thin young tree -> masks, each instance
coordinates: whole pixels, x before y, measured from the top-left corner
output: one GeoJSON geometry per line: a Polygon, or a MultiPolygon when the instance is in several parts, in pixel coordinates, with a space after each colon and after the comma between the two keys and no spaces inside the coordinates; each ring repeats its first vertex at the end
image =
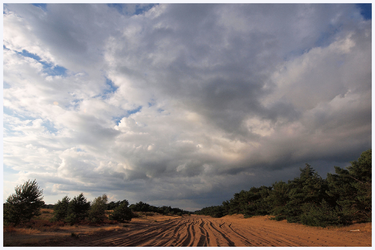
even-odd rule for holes
{"type": "Polygon", "coordinates": [[[106,194],[103,194],[103,195],[96,198],[94,200],[92,204],[88,213],[88,217],[91,222],[95,223],[99,223],[104,221],[106,217],[105,215],[105,211],[107,207],[108,198],[107,198],[106,194]]]}
{"type": "Polygon", "coordinates": [[[84,220],[87,216],[90,208],[90,204],[84,196],[82,192],[81,194],[75,197],[69,202],[68,211],[66,219],[66,223],[67,222],[71,224],[74,224],[84,220]]]}
{"type": "Polygon", "coordinates": [[[64,221],[66,218],[68,214],[68,208],[70,200],[71,199],[67,196],[65,196],[61,201],[59,200],[56,205],[55,203],[54,209],[52,221],[64,221]]]}

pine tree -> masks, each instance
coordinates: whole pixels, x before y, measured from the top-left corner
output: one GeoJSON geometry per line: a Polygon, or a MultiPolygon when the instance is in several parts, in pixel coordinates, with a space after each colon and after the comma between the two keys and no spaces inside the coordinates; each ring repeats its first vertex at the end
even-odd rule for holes
{"type": "Polygon", "coordinates": [[[54,213],[53,211],[54,217],[53,215],[52,221],[63,221],[66,219],[68,212],[68,208],[70,200],[71,199],[67,197],[69,196],[65,196],[61,201],[59,199],[58,202],[55,204],[54,209],[54,213]]]}
{"type": "Polygon", "coordinates": [[[18,224],[24,221],[29,221],[35,216],[40,215],[40,210],[44,204],[43,197],[43,192],[40,188],[35,180],[29,180],[21,186],[17,186],[15,189],[16,193],[9,196],[6,201],[4,205],[4,223],[11,223],[18,224]]]}
{"type": "Polygon", "coordinates": [[[103,195],[98,197],[94,199],[88,212],[88,218],[91,222],[95,223],[99,223],[103,222],[106,218],[105,211],[107,207],[107,203],[108,199],[105,193],[103,195]]]}
{"type": "Polygon", "coordinates": [[[300,222],[301,216],[304,212],[303,204],[316,205],[320,204],[325,197],[326,196],[325,192],[328,187],[323,180],[308,163],[306,166],[304,169],[300,169],[301,173],[299,178],[295,178],[293,181],[289,181],[290,190],[288,194],[289,200],[284,209],[286,219],[290,222],[300,222]]]}
{"type": "Polygon", "coordinates": [[[360,158],[356,161],[351,162],[351,165],[346,170],[335,166],[335,174],[328,174],[327,178],[329,189],[327,193],[338,208],[343,219],[348,223],[354,220],[359,221],[371,221],[372,205],[372,165],[371,150],[367,150],[361,154],[360,158]]]}
{"type": "Polygon", "coordinates": [[[69,203],[68,209],[68,213],[66,219],[67,223],[74,224],[84,220],[87,216],[88,215],[88,211],[90,208],[90,202],[87,202],[87,201],[83,194],[81,193],[80,195],[73,198],[69,203]]]}
{"type": "Polygon", "coordinates": [[[273,184],[269,195],[267,199],[270,205],[270,214],[275,215],[275,219],[278,220],[286,219],[286,215],[285,208],[286,205],[289,201],[289,188],[290,188],[288,184],[282,181],[273,184]]]}
{"type": "Polygon", "coordinates": [[[269,214],[270,210],[270,204],[267,198],[269,196],[271,189],[270,187],[262,186],[258,188],[253,187],[247,192],[246,199],[246,204],[244,213],[245,217],[249,217],[257,215],[265,215],[269,214]]]}

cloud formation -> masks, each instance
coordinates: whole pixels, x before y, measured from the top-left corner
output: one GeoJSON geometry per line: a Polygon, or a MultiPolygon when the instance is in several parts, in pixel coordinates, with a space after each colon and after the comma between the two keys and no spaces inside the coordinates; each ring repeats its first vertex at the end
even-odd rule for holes
{"type": "Polygon", "coordinates": [[[336,165],[344,167],[371,146],[371,20],[364,20],[357,5],[291,4],[286,5],[266,4],[168,4],[155,5],[53,4],[44,6],[25,4],[5,4],[4,9],[4,80],[4,192],[4,199],[12,192],[14,186],[29,178],[36,178],[44,190],[46,203],[54,203],[66,195],[73,196],[83,191],[90,199],[105,193],[113,200],[128,199],[131,203],[142,201],[157,205],[169,205],[192,210],[219,204],[239,190],[294,178],[307,161],[324,177],[336,165]]]}

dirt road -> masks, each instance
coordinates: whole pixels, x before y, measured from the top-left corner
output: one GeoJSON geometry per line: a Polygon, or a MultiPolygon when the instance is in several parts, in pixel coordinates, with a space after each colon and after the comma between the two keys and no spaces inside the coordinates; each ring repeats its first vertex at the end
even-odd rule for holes
{"type": "Polygon", "coordinates": [[[152,221],[147,222],[143,221],[133,221],[119,230],[98,233],[94,235],[78,237],[79,238],[70,237],[63,241],[57,242],[51,245],[68,246],[371,246],[371,223],[351,225],[350,227],[326,229],[309,227],[284,221],[279,222],[271,220],[264,216],[245,219],[239,215],[237,216],[227,216],[219,219],[203,216],[191,216],[156,222],[152,221]]]}

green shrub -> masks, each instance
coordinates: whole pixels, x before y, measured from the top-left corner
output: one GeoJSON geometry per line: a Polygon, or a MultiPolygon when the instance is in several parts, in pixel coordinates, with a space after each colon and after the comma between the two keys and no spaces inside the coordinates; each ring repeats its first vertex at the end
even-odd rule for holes
{"type": "Polygon", "coordinates": [[[132,212],[130,208],[128,206],[129,203],[125,200],[121,202],[121,203],[118,207],[117,206],[109,217],[110,220],[115,220],[119,222],[124,222],[129,221],[134,217],[132,212]]]}
{"type": "Polygon", "coordinates": [[[272,218],[270,219],[272,220],[281,221],[286,219],[286,216],[282,215],[278,215],[272,218]]]}
{"type": "Polygon", "coordinates": [[[324,199],[319,205],[311,204],[304,204],[303,208],[304,212],[301,216],[301,223],[305,225],[322,227],[326,227],[332,225],[340,225],[347,224],[347,223],[344,219],[344,218],[336,208],[331,208],[328,204],[324,199]]]}

